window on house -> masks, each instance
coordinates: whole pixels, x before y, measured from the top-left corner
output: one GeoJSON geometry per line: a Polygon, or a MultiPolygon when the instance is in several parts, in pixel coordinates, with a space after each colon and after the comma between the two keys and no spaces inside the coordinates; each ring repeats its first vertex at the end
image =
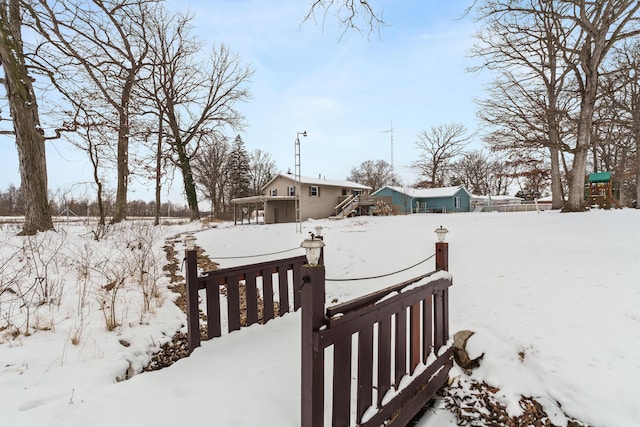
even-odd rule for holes
{"type": "Polygon", "coordinates": [[[309,194],[310,196],[314,196],[316,197],[320,195],[320,191],[318,186],[313,185],[309,187],[311,188],[310,189],[309,194]]]}
{"type": "Polygon", "coordinates": [[[362,194],[362,190],[353,190],[352,193],[355,196],[361,195],[362,194]]]}
{"type": "Polygon", "coordinates": [[[272,197],[273,196],[277,196],[277,189],[272,189],[270,193],[272,197]]]}
{"type": "Polygon", "coordinates": [[[346,196],[348,194],[347,190],[348,191],[346,188],[342,188],[341,193],[342,196],[346,196]]]}
{"type": "Polygon", "coordinates": [[[455,197],[454,200],[454,204],[455,208],[460,208],[461,206],[461,201],[460,197],[455,197]]]}
{"type": "Polygon", "coordinates": [[[292,186],[288,187],[288,195],[291,196],[295,196],[295,186],[292,186]]]}

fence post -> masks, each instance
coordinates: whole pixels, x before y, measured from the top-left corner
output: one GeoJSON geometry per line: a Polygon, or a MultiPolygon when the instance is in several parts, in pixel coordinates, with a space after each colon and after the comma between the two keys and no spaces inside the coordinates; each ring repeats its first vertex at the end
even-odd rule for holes
{"type": "Polygon", "coordinates": [[[301,289],[301,306],[302,310],[301,343],[301,427],[319,427],[323,426],[324,406],[324,348],[318,348],[318,343],[314,341],[314,334],[324,324],[325,316],[325,266],[320,263],[314,266],[306,264],[301,267],[301,274],[303,282],[301,289]]]}
{"type": "Polygon", "coordinates": [[[448,230],[442,226],[433,231],[436,233],[438,239],[435,245],[435,251],[436,249],[435,257],[436,271],[441,270],[448,271],[448,243],[445,241],[448,230]]]}
{"type": "Polygon", "coordinates": [[[436,270],[441,270],[448,271],[448,242],[436,242],[435,246],[436,250],[436,258],[435,262],[436,266],[436,270]]]}
{"type": "Polygon", "coordinates": [[[189,354],[196,348],[200,346],[199,308],[198,305],[198,293],[197,252],[194,247],[188,247],[196,242],[194,237],[190,244],[187,240],[189,236],[184,240],[187,244],[187,250],[185,251],[186,263],[186,300],[188,347],[189,354]]]}
{"type": "MultiPolygon", "coordinates": [[[[448,316],[448,289],[436,291],[434,305],[434,322],[435,320],[434,330],[435,334],[434,339],[434,352],[438,352],[439,348],[447,342],[449,333],[448,316]]],[[[448,242],[444,242],[448,230],[441,226],[435,230],[439,240],[435,243],[436,254],[436,258],[435,262],[437,271],[441,270],[448,271],[448,242]]]]}

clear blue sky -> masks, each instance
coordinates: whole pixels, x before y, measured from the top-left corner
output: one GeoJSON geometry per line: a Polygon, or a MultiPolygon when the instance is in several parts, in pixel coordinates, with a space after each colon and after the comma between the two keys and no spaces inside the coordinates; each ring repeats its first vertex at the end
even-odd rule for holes
{"type": "MultiPolygon", "coordinates": [[[[308,2],[297,0],[248,0],[200,1],[169,0],[167,5],[174,10],[189,8],[195,16],[195,33],[209,45],[224,43],[255,69],[250,88],[252,99],[239,107],[247,117],[247,128],[241,135],[249,150],[259,148],[272,154],[282,172],[294,167],[294,143],[297,132],[306,130],[309,136],[301,140],[301,171],[306,176],[324,176],[328,179],[346,179],[353,167],[367,160],[391,160],[390,127],[393,120],[394,164],[396,171],[407,185],[419,178],[408,166],[418,154],[415,145],[418,133],[434,125],[456,121],[464,123],[472,134],[477,130],[476,108],[472,98],[484,96],[482,90],[488,76],[468,73],[464,70],[474,63],[467,55],[472,43],[476,25],[470,16],[461,19],[470,1],[412,0],[376,0],[371,3],[382,10],[389,26],[381,28],[380,36],[349,32],[338,42],[340,33],[330,13],[325,24],[302,21],[308,9],[308,2]]],[[[62,187],[81,194],[85,187],[74,184],[91,180],[91,169],[83,154],[58,141],[48,145],[49,186],[52,191],[62,187]]],[[[17,156],[12,138],[0,135],[0,188],[6,189],[10,183],[19,185],[17,156]]],[[[130,199],[153,200],[153,190],[150,183],[132,183],[130,199]]],[[[171,201],[182,203],[180,179],[176,178],[169,195],[171,201]]],[[[477,136],[472,143],[481,147],[477,136]]],[[[115,173],[110,185],[115,188],[115,173]]]]}

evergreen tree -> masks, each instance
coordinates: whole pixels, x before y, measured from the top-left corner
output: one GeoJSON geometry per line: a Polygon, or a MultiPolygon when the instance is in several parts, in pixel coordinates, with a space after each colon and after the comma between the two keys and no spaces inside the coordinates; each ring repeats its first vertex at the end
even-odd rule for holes
{"type": "Polygon", "coordinates": [[[250,161],[249,155],[239,134],[233,142],[229,159],[229,200],[236,198],[251,196],[251,184],[250,161]]]}

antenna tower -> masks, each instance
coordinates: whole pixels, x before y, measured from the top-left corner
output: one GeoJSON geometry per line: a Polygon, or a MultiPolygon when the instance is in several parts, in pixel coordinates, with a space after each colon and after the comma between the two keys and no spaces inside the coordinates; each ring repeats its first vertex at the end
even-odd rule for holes
{"type": "Polygon", "coordinates": [[[394,129],[392,120],[391,119],[391,124],[389,129],[383,131],[382,133],[389,133],[390,135],[390,163],[391,169],[393,172],[394,168],[394,148],[393,131],[394,129]]]}

